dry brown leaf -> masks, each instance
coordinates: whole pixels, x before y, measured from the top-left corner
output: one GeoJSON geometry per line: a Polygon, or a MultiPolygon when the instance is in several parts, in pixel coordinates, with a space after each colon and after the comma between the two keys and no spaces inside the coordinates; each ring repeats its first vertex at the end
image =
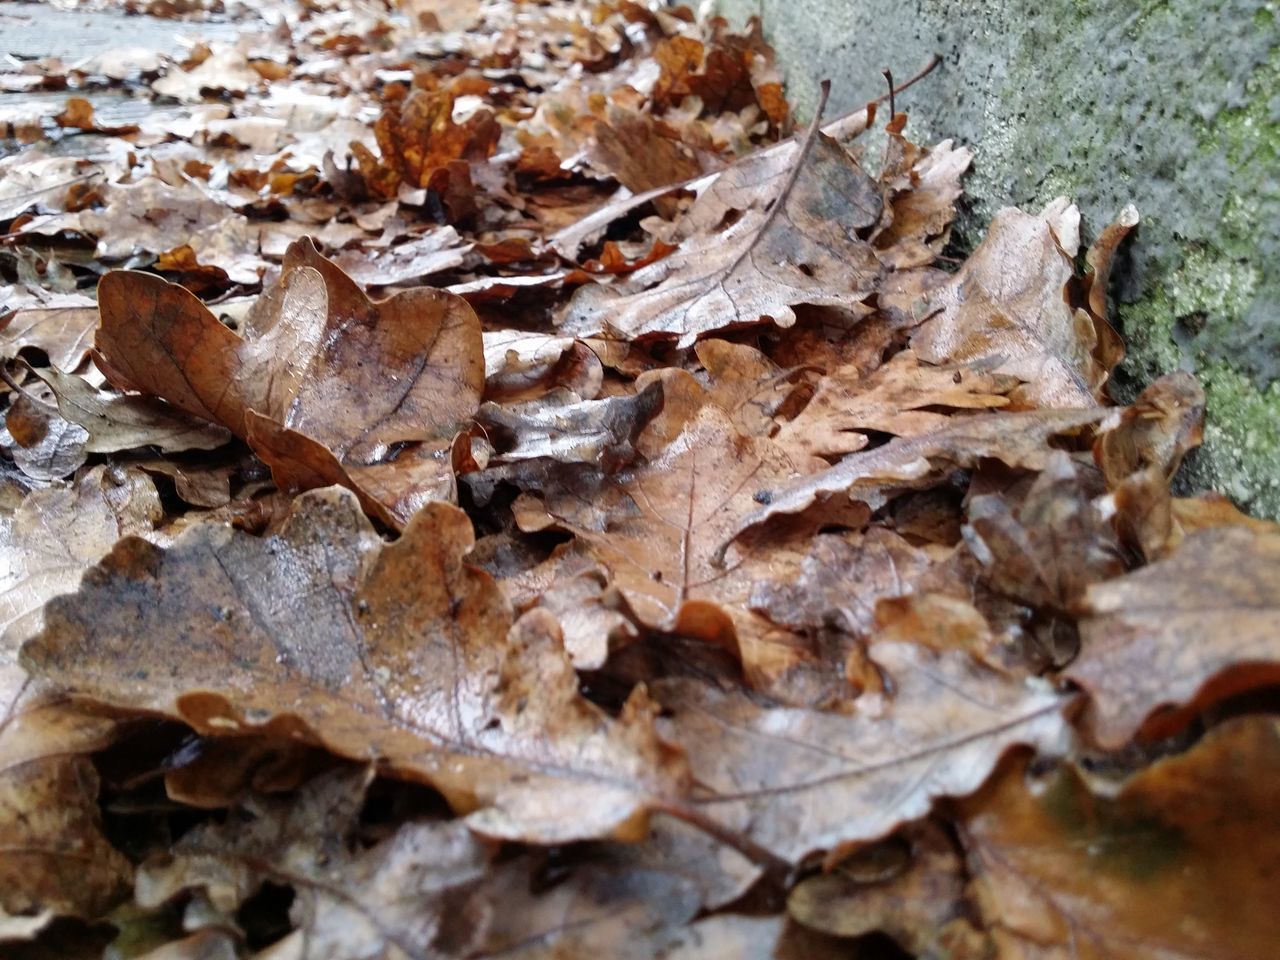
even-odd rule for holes
{"type": "Polygon", "coordinates": [[[85,448],[89,453],[110,453],[152,445],[164,453],[194,449],[210,450],[229,442],[231,438],[226,429],[189,416],[149,397],[124,396],[96,389],[85,379],[51,368],[31,368],[31,373],[51,389],[62,417],[84,428],[87,433],[85,448]]]}
{"type": "Polygon", "coordinates": [[[1020,504],[1013,504],[1001,494],[982,494],[969,498],[965,541],[984,569],[987,579],[997,591],[1039,610],[1060,615],[1076,614],[1088,587],[1125,573],[1122,556],[1114,531],[1093,500],[1102,493],[1100,479],[1090,466],[1083,472],[1065,452],[1054,451],[1020,504]]]}
{"type": "Polygon", "coordinates": [[[893,220],[874,239],[882,261],[895,270],[931,265],[947,243],[956,211],[955,206],[962,193],[961,180],[972,161],[972,152],[966,147],[954,147],[952,140],[944,140],[923,154],[913,165],[904,189],[896,193],[888,205],[893,220]]]}
{"type": "Polygon", "coordinates": [[[1128,476],[1151,467],[1157,470],[1166,483],[1172,480],[1185,454],[1202,442],[1205,398],[1203,389],[1193,375],[1177,370],[1158,379],[1146,387],[1134,402],[1123,410],[1118,424],[1101,435],[1095,445],[1095,457],[1110,487],[1115,490],[1128,476]]]}
{"type": "Polygon", "coordinates": [[[86,462],[89,434],[84,428],[63,418],[58,411],[51,391],[43,383],[25,388],[14,399],[6,412],[4,428],[0,428],[0,447],[26,476],[40,483],[45,483],[69,476],[86,462]]]}
{"type": "Polygon", "coordinates": [[[755,504],[755,494],[792,473],[791,464],[768,440],[740,436],[720,407],[708,401],[656,458],[612,478],[582,473],[548,490],[541,502],[528,498],[517,506],[517,520],[528,530],[552,523],[570,530],[584,541],[591,556],[609,571],[610,581],[644,625],[722,645],[739,655],[752,681],[766,687],[808,656],[779,635],[785,634],[748,609],[745,602],[753,582],[771,572],[782,576],[799,557],[791,547],[743,545],[722,556],[721,548],[739,518],[755,504]]]}
{"type": "Polygon", "coordinates": [[[1122,746],[1151,719],[1165,729],[1175,727],[1207,700],[1216,700],[1231,692],[1280,682],[1280,635],[1275,628],[1280,604],[1280,533],[1241,526],[1230,526],[1194,532],[1168,557],[1125,576],[1090,586],[1085,599],[1087,615],[1080,624],[1082,654],[1065,673],[1090,693],[1090,730],[1099,743],[1110,748],[1122,746]],[[1174,708],[1164,716],[1155,712],[1161,708],[1174,708]]]}
{"type": "Polygon", "coordinates": [[[301,960],[322,960],[378,956],[407,958],[435,955],[436,941],[460,900],[485,872],[490,856],[459,821],[409,823],[375,846],[363,850],[353,838],[370,774],[358,769],[329,773],[305,785],[296,797],[276,798],[251,797],[223,822],[207,822],[184,835],[166,856],[144,864],[137,877],[137,900],[142,907],[154,908],[185,892],[201,892],[223,915],[231,915],[267,882],[293,888],[295,898],[291,911],[296,928],[289,936],[291,947],[276,946],[301,960]]]}
{"type": "Polygon", "coordinates": [[[914,592],[916,581],[930,570],[932,558],[894,532],[878,525],[854,534],[820,534],[812,539],[797,576],[782,579],[763,579],[756,582],[749,597],[752,608],[766,615],[772,621],[788,628],[814,630],[832,627],[851,637],[867,637],[875,626],[878,601],[914,592]]]}
{"type": "Polygon", "coordinates": [[[0,329],[0,343],[6,356],[16,356],[19,351],[29,347],[37,348],[48,356],[50,364],[62,370],[75,370],[90,353],[94,331],[98,323],[98,310],[88,301],[90,305],[23,309],[16,311],[0,329]]]}
{"type": "Polygon", "coordinates": [[[766,504],[740,520],[734,530],[739,532],[777,515],[800,513],[824,496],[843,495],[878,505],[898,490],[931,485],[952,469],[975,467],[981,458],[993,458],[1019,469],[1043,470],[1053,453],[1048,441],[1055,436],[1075,433],[1103,418],[1104,409],[1086,409],[955,416],[939,430],[909,438],[898,437],[880,447],[847,455],[837,465],[776,489],[764,489],[760,503],[766,504]]]}
{"type": "Polygon", "coordinates": [[[907,953],[917,956],[975,956],[983,938],[968,922],[966,914],[964,865],[953,841],[937,823],[927,820],[884,842],[859,851],[829,872],[803,880],[792,889],[787,900],[788,914],[808,927],[841,937],[858,937],[879,931],[893,937],[907,953]]]}
{"type": "Polygon", "coordinates": [[[934,364],[963,363],[1019,377],[1026,384],[1012,395],[1022,405],[1033,407],[1085,407],[1096,402],[1112,369],[1094,358],[1101,339],[1094,319],[1083,311],[1073,311],[1066,299],[1066,289],[1075,277],[1072,259],[1078,249],[1079,213],[1061,197],[1035,216],[1010,207],[995,214],[983,242],[949,282],[930,296],[930,309],[938,311],[915,332],[910,344],[921,359],[934,364]]]}
{"type": "MultiPolygon", "coordinates": [[[[52,597],[75,590],[82,573],[104,556],[121,536],[149,536],[163,515],[153,483],[140,472],[99,466],[88,472],[73,486],[33,491],[13,513],[0,519],[0,571],[0,636],[14,652],[22,641],[40,631],[43,625],[42,607],[52,597]]],[[[6,674],[0,684],[0,702],[9,703],[22,674],[6,674]]]]}
{"type": "Polygon", "coordinates": [[[96,917],[124,894],[132,869],[127,860],[113,849],[101,833],[97,774],[87,755],[112,741],[116,725],[109,717],[69,705],[26,676],[16,660],[21,642],[41,629],[44,604],[53,596],[74,590],[82,572],[104,555],[120,535],[149,532],[161,513],[153,485],[141,474],[97,467],[75,487],[34,491],[0,526],[0,551],[5,575],[0,580],[0,820],[3,854],[0,858],[0,911],[96,917]]]}
{"type": "Polygon", "coordinates": [[[677,802],[684,787],[682,761],[659,744],[651,729],[650,706],[639,691],[615,722],[580,697],[552,616],[533,610],[510,632],[511,610],[492,578],[462,563],[473,537],[465,513],[441,503],[420,510],[396,544],[383,545],[349,493],[332,488],[303,495],[279,533],[264,540],[212,524],[191,528],[164,551],[134,537],[123,540],[87,578],[79,593],[46,607],[46,630],[23,649],[32,668],[96,701],[175,717],[208,734],[255,730],[296,731],[342,756],[379,761],[387,770],[435,785],[481,833],[546,842],[612,834],[638,836],[650,806],[677,802]]]}
{"type": "Polygon", "coordinates": [[[910,350],[899,353],[867,377],[854,365],[844,365],[822,378],[812,399],[796,417],[783,423],[776,436],[777,442],[800,455],[830,457],[862,449],[868,442],[867,432],[889,433],[898,436],[915,436],[944,428],[952,421],[949,411],[998,409],[1010,403],[1006,395],[1018,385],[1015,378],[969,369],[924,366],[910,350]]]}
{"type": "Polygon", "coordinates": [[[1280,730],[1272,716],[1239,717],[1216,728],[1186,754],[1162,759],[1131,777],[1115,795],[1096,795],[1070,766],[1036,779],[1027,774],[1025,761],[1012,765],[978,795],[962,804],[961,836],[973,874],[977,902],[1003,956],[1042,960],[1251,960],[1271,954],[1280,935],[1280,916],[1270,906],[1280,861],[1280,730]]]}
{"type": "Polygon", "coordinates": [[[653,382],[635,395],[583,401],[563,392],[550,394],[536,401],[505,407],[490,402],[482,405],[477,414],[477,421],[496,450],[493,462],[498,464],[545,458],[565,463],[592,463],[611,473],[635,460],[635,439],[663,405],[663,390],[661,382],[653,382]]]}
{"type": "Polygon", "coordinates": [[[482,161],[491,156],[497,144],[500,128],[491,111],[485,109],[477,110],[461,123],[454,121],[455,95],[447,90],[433,91],[416,89],[402,102],[388,101],[374,128],[382,158],[380,163],[365,151],[364,155],[357,151],[362,173],[378,195],[388,198],[395,198],[395,188],[401,181],[412,187],[428,187],[437,171],[447,168],[452,161],[482,161]]]}
{"type": "Polygon", "coordinates": [[[560,324],[564,332],[581,336],[604,334],[616,339],[674,339],[686,347],[705,335],[770,320],[784,328],[795,322],[794,304],[819,304],[859,309],[875,288],[882,269],[870,245],[858,236],[879,221],[882,200],[877,186],[833,139],[816,133],[799,155],[786,151],[754,154],[734,164],[706,188],[678,225],[679,247],[665,258],[630,275],[624,284],[585,286],[575,293],[560,324]]]}
{"type": "Polygon", "coordinates": [[[246,320],[245,337],[230,331],[187,291],[145,274],[113,273],[99,287],[103,322],[96,339],[99,362],[114,385],[159,396],[186,412],[223,425],[246,440],[269,462],[283,487],[343,483],[357,489],[380,517],[399,526],[425,498],[452,489],[448,461],[441,457],[455,433],[469,425],[483,387],[483,351],[477,317],[461,298],[429,288],[417,288],[376,304],[306,240],[291,246],[281,284],[264,294],[246,320]],[[427,447],[416,470],[383,469],[395,447],[409,442],[427,447]],[[360,478],[362,470],[375,470],[377,478],[360,478]]]}
{"type": "Polygon", "coordinates": [[[700,783],[694,799],[714,819],[741,829],[756,842],[793,862],[812,852],[882,837],[900,824],[923,816],[937,797],[967,795],[982,784],[1006,750],[1017,744],[1031,744],[1048,755],[1060,752],[1066,725],[1061,713],[1069,699],[1054,693],[1047,684],[1017,681],[982,666],[964,653],[939,654],[911,644],[891,643],[872,646],[871,657],[891,678],[892,697],[866,694],[854,701],[847,714],[763,706],[741,693],[686,680],[661,681],[655,693],[669,715],[662,723],[662,733],[686,751],[700,783]]]}

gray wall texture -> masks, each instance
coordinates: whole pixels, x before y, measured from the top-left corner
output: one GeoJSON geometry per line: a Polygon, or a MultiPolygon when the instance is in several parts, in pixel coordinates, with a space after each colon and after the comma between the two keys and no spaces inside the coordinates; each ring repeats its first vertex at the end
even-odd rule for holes
{"type": "Polygon", "coordinates": [[[1183,489],[1217,488],[1253,513],[1280,518],[1280,3],[1253,0],[720,0],[719,9],[735,23],[759,14],[787,76],[789,93],[802,115],[813,105],[819,80],[832,79],[831,118],[885,92],[881,69],[889,66],[899,80],[916,72],[936,52],[944,58],[938,70],[898,99],[912,117],[906,132],[924,143],[951,136],[974,147],[976,157],[960,231],[961,245],[974,246],[995,209],[1011,204],[1033,209],[1059,193],[1073,197],[1083,210],[1088,240],[1132,200],[1143,222],[1116,279],[1116,321],[1130,348],[1114,391],[1126,400],[1156,375],[1178,367],[1194,371],[1207,386],[1209,413],[1205,447],[1183,468],[1183,489]]]}

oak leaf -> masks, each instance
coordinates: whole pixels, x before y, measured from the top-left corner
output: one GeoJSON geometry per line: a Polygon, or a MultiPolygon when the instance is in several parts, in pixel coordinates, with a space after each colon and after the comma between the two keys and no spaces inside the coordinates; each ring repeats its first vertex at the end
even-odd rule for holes
{"type": "Polygon", "coordinates": [[[995,458],[1012,467],[1041,471],[1054,452],[1048,441],[1053,437],[1074,433],[1102,419],[1107,411],[1099,409],[1029,411],[1017,413],[956,416],[936,430],[916,436],[895,438],[882,446],[849,454],[834,466],[786,484],[782,488],[766,490],[762,506],[740,520],[735,530],[741,531],[777,515],[800,513],[824,496],[845,494],[852,499],[862,499],[877,507],[899,490],[932,485],[942,476],[956,468],[972,468],[983,458],[995,458]]]}
{"type": "Polygon", "coordinates": [[[835,141],[817,132],[798,156],[785,151],[749,155],[718,175],[678,223],[678,248],[666,257],[630,275],[623,284],[582,286],[574,295],[560,324],[564,332],[580,336],[603,334],[620,339],[675,339],[682,348],[709,334],[771,320],[782,328],[794,324],[794,305],[807,303],[861,308],[883,272],[871,246],[859,236],[879,221],[882,200],[877,186],[835,141]]]}
{"type": "Polygon", "coordinates": [[[1125,744],[1150,718],[1165,727],[1180,724],[1205,696],[1216,700],[1227,693],[1273,683],[1280,679],[1280,637],[1274,628],[1280,603],[1280,532],[1243,526],[1228,526],[1197,531],[1186,538],[1171,556],[1116,579],[1092,585],[1085,596],[1086,617],[1080,623],[1082,655],[1065,672],[1090,694],[1090,729],[1099,743],[1111,749],[1125,744]],[[1153,715],[1159,708],[1171,708],[1169,716],[1153,715]]]}
{"type": "Polygon", "coordinates": [[[1069,700],[1042,683],[1022,683],[983,666],[964,653],[935,653],[909,643],[885,643],[872,646],[871,657],[889,675],[892,697],[864,694],[844,713],[766,706],[741,693],[685,680],[662,681],[655,691],[667,714],[661,733],[686,750],[699,779],[695,802],[717,820],[740,828],[754,841],[792,862],[812,852],[879,838],[903,823],[925,815],[936,798],[969,794],[980,786],[1008,748],[1027,743],[1050,755],[1062,750],[1066,724],[1061,712],[1069,700]]]}
{"type": "Polygon", "coordinates": [[[1022,405],[1038,407],[1083,407],[1096,403],[1111,371],[1093,356],[1101,340],[1098,321],[1082,310],[1073,310],[1067,300],[1067,287],[1075,278],[1073,262],[1079,243],[1079,212],[1061,197],[1035,216],[1013,208],[1002,209],[992,219],[986,237],[949,283],[931,295],[929,309],[938,311],[912,335],[911,345],[920,358],[931,363],[965,363],[1020,377],[1026,385],[1013,394],[1022,405]]]}
{"type": "Polygon", "coordinates": [[[1185,754],[1164,758],[1130,777],[1117,791],[1095,795],[1074,768],[1063,766],[1047,776],[1031,777],[1025,761],[1013,764],[976,796],[962,803],[961,837],[973,875],[977,902],[1001,954],[1039,960],[1170,960],[1174,958],[1229,958],[1235,960],[1266,956],[1280,935],[1280,916],[1264,906],[1280,865],[1280,823],[1276,799],[1280,792],[1280,732],[1273,717],[1238,717],[1215,728],[1185,754]]]}
{"type": "Polygon", "coordinates": [[[75,706],[26,675],[17,662],[19,644],[42,628],[44,605],[51,597],[74,590],[83,571],[92,566],[122,535],[149,533],[161,514],[154,486],[144,476],[96,467],[75,487],[33,491],[13,513],[0,520],[0,556],[3,560],[0,582],[0,795],[0,832],[6,848],[0,860],[0,912],[97,917],[125,892],[132,866],[103,837],[98,799],[98,776],[88,755],[113,741],[117,724],[107,716],[75,706]]]}
{"type": "Polygon", "coordinates": [[[511,609],[490,576],[467,567],[462,558],[472,542],[471,525],[461,510],[435,503],[417,513],[398,542],[384,546],[347,491],[329,489],[302,495],[280,532],[262,541],[229,528],[196,525],[163,551],[136,537],[123,540],[86,578],[79,593],[47,606],[45,631],[23,648],[29,667],[94,701],[174,717],[210,734],[247,730],[292,731],[342,756],[379,761],[386,770],[434,785],[484,834],[548,842],[610,834],[637,835],[649,807],[680,799],[684,765],[655,739],[645,695],[638,691],[616,722],[582,699],[551,615],[534,610],[511,629],[511,609]]]}
{"type": "Polygon", "coordinates": [[[281,283],[264,294],[246,320],[244,337],[226,328],[191,294],[150,275],[118,272],[104,278],[99,288],[102,317],[94,354],[114,386],[156,395],[190,414],[219,423],[246,440],[275,471],[282,486],[342,483],[356,489],[373,512],[394,525],[402,524],[423,500],[451,489],[448,464],[443,455],[454,433],[468,425],[479,403],[483,380],[483,355],[478,319],[461,298],[429,288],[417,288],[376,304],[306,240],[291,246],[281,283]],[[399,468],[387,455],[404,444],[418,446],[409,456],[416,469],[399,468]]]}

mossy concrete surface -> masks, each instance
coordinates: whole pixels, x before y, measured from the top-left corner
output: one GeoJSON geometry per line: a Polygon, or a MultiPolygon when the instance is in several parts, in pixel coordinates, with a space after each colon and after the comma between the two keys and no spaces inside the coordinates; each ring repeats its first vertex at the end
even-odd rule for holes
{"type": "Polygon", "coordinates": [[[1280,3],[1260,0],[827,0],[720,0],[720,10],[736,23],[758,14],[786,72],[792,101],[811,111],[820,79],[834,81],[828,115],[835,116],[885,92],[884,66],[903,79],[937,53],[944,58],[938,70],[898,99],[911,116],[908,132],[926,142],[950,136],[972,145],[976,154],[959,241],[972,247],[995,210],[1010,203],[1032,209],[1061,193],[1080,203],[1088,233],[1098,231],[1130,200],[1139,207],[1143,223],[1116,276],[1116,321],[1130,347],[1113,392],[1126,400],[1156,375],[1178,367],[1194,371],[1206,385],[1209,399],[1205,447],[1183,469],[1183,489],[1218,488],[1255,514],[1280,518],[1280,3]]]}

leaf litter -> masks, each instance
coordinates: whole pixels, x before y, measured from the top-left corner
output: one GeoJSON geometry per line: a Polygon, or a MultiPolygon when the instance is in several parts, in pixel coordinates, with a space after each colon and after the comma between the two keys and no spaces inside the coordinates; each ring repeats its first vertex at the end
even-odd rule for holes
{"type": "Polygon", "coordinates": [[[1065,197],[1036,212],[1001,210],[963,263],[946,256],[970,149],[911,143],[894,98],[796,132],[758,23],[741,33],[686,9],[626,2],[190,3],[131,4],[188,31],[233,16],[242,31],[170,53],[106,50],[83,62],[8,60],[3,91],[66,90],[66,102],[12,121],[0,160],[0,344],[6,409],[0,448],[0,941],[19,956],[403,958],[508,956],[753,957],[919,957],[1258,957],[1274,942],[1276,784],[1280,527],[1242,515],[1221,495],[1174,496],[1170,484],[1203,431],[1204,393],[1189,373],[1170,374],[1121,407],[1108,390],[1124,347],[1107,320],[1107,279],[1139,213],[1089,226],[1065,197]],[[152,114],[119,124],[94,107],[99,94],[152,98],[152,114]]]}

